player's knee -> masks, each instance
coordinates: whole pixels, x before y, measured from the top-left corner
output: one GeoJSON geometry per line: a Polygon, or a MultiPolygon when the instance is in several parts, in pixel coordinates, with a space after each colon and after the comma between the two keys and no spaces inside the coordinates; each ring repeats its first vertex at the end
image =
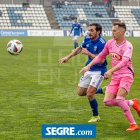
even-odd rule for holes
{"type": "Polygon", "coordinates": [[[121,105],[124,100],[125,100],[123,96],[117,96],[116,98],[116,102],[119,106],[120,103],[121,105]]]}
{"type": "Polygon", "coordinates": [[[86,94],[87,93],[81,92],[77,92],[78,96],[85,96],[86,94]]]}
{"type": "Polygon", "coordinates": [[[111,106],[109,107],[113,106],[116,106],[117,105],[115,101],[111,99],[107,100],[104,100],[104,105],[107,106],[111,106]]]}
{"type": "Polygon", "coordinates": [[[111,106],[110,101],[111,100],[105,100],[103,101],[105,106],[111,106]]]}
{"type": "Polygon", "coordinates": [[[84,89],[78,88],[77,90],[77,94],[80,96],[85,96],[86,94],[86,90],[84,89]]]}

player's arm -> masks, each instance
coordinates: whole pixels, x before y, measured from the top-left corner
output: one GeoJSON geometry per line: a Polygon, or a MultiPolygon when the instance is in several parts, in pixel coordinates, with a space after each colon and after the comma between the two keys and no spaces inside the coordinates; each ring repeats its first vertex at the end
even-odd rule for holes
{"type": "Polygon", "coordinates": [[[130,59],[126,57],[124,57],[120,63],[119,63],[115,66],[110,69],[104,74],[104,78],[107,79],[115,72],[119,70],[121,68],[125,66],[126,66],[130,59]]]}
{"type": "Polygon", "coordinates": [[[69,35],[70,36],[74,28],[73,24],[69,35]]]}
{"type": "MultiPolygon", "coordinates": [[[[82,49],[81,53],[87,55],[92,59],[93,59],[98,55],[93,54],[86,49],[87,48],[82,48],[82,49]]],[[[102,64],[104,63],[105,59],[103,59],[99,62],[102,64]]],[[[100,48],[98,53],[99,53],[103,50],[103,46],[101,50],[100,48]]]]}
{"type": "Polygon", "coordinates": [[[90,69],[90,67],[91,67],[96,64],[99,63],[104,59],[105,59],[109,52],[108,51],[108,45],[105,45],[105,47],[102,52],[93,59],[88,65],[81,69],[80,73],[84,74],[84,73],[90,69]]]}
{"type": "MultiPolygon", "coordinates": [[[[93,54],[86,49],[87,48],[82,48],[81,53],[87,55],[92,59],[93,59],[98,55],[93,54]]],[[[100,62],[102,65],[105,61],[105,59],[102,59],[100,62]]]]}
{"type": "MultiPolygon", "coordinates": [[[[99,54],[103,51],[105,44],[106,43],[103,43],[99,45],[98,50],[98,54],[99,54]]],[[[101,59],[99,63],[102,64],[105,62],[105,59],[102,59],[102,61],[101,59]]]]}
{"type": "Polygon", "coordinates": [[[85,48],[82,48],[81,53],[86,55],[90,57],[92,59],[93,59],[97,56],[95,55],[90,52],[85,48]]]}
{"type": "MultiPolygon", "coordinates": [[[[83,54],[87,55],[92,59],[93,59],[98,55],[93,54],[90,52],[85,48],[83,48],[81,52],[83,54]]],[[[102,59],[102,61],[101,59],[99,63],[103,64],[105,61],[105,59],[102,59]]]]}
{"type": "Polygon", "coordinates": [[[106,72],[104,76],[106,80],[107,79],[113,74],[113,73],[117,71],[123,67],[127,65],[127,64],[130,60],[132,56],[132,47],[129,47],[124,54],[121,61],[115,66],[110,69],[106,72]]]}
{"type": "Polygon", "coordinates": [[[77,47],[76,49],[66,56],[60,59],[59,62],[60,64],[65,63],[71,58],[74,56],[75,56],[80,53],[82,49],[80,48],[82,47],[77,47]]]}

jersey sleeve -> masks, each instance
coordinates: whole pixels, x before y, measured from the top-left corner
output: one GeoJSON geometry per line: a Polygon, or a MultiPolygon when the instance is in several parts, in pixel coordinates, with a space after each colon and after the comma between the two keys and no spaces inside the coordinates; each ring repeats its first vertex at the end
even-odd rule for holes
{"type": "Polygon", "coordinates": [[[99,54],[100,55],[97,55],[94,59],[95,62],[98,63],[103,59],[107,58],[105,57],[109,54],[109,50],[110,42],[109,40],[105,45],[103,49],[99,54]]]}
{"type": "Polygon", "coordinates": [[[123,57],[121,62],[120,62],[116,65],[118,68],[122,68],[122,67],[126,66],[129,61],[129,58],[127,57],[123,57]]]}
{"type": "Polygon", "coordinates": [[[133,46],[128,46],[128,47],[125,52],[124,51],[123,57],[126,57],[130,59],[132,58],[133,46]]]}
{"type": "Polygon", "coordinates": [[[70,33],[71,34],[74,28],[74,25],[72,23],[72,27],[70,33]]]}
{"type": "Polygon", "coordinates": [[[104,43],[100,43],[100,45],[98,47],[98,55],[101,51],[102,53],[102,49],[103,50],[105,46],[105,41],[104,43]]]}
{"type": "Polygon", "coordinates": [[[122,58],[121,62],[117,64],[117,67],[121,68],[122,67],[126,66],[129,61],[131,60],[132,56],[133,46],[128,46],[128,47],[124,53],[122,57],[122,58]]]}

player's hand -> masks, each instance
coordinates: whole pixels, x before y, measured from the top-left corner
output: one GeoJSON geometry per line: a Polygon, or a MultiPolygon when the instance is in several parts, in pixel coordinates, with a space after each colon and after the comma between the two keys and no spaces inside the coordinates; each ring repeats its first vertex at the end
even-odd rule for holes
{"type": "Polygon", "coordinates": [[[83,34],[81,34],[81,37],[83,37],[83,34]]]}
{"type": "Polygon", "coordinates": [[[81,53],[87,55],[88,55],[89,51],[85,48],[82,48],[81,53]]]}
{"type": "Polygon", "coordinates": [[[90,68],[88,65],[86,66],[85,67],[81,69],[80,73],[84,74],[87,70],[88,72],[90,68]]]}
{"type": "Polygon", "coordinates": [[[105,71],[104,78],[106,81],[110,76],[111,78],[112,73],[109,69],[106,73],[105,71]]]}
{"type": "Polygon", "coordinates": [[[59,64],[62,64],[67,62],[68,61],[68,57],[63,57],[63,58],[59,60],[59,64]]]}

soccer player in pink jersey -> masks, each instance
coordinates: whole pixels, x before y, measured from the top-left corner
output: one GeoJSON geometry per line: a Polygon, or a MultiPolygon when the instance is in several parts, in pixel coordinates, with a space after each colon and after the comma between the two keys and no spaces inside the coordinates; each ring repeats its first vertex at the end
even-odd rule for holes
{"type": "Polygon", "coordinates": [[[107,106],[116,106],[120,107],[123,111],[125,116],[128,120],[130,124],[130,127],[125,130],[129,132],[132,131],[137,130],[140,128],[139,127],[136,123],[130,110],[129,106],[132,106],[137,112],[140,117],[140,110],[139,103],[138,99],[126,100],[125,98],[129,91],[132,84],[134,80],[134,76],[132,64],[132,55],[133,47],[131,43],[125,39],[125,36],[126,26],[124,23],[120,22],[115,22],[112,27],[112,33],[113,39],[109,40],[106,44],[102,52],[97,56],[86,66],[79,72],[84,73],[90,69],[90,67],[98,63],[108,55],[110,55],[112,64],[112,68],[107,71],[104,75],[104,79],[108,79],[111,75],[112,76],[111,81],[107,87],[104,99],[104,104],[107,106]]]}

